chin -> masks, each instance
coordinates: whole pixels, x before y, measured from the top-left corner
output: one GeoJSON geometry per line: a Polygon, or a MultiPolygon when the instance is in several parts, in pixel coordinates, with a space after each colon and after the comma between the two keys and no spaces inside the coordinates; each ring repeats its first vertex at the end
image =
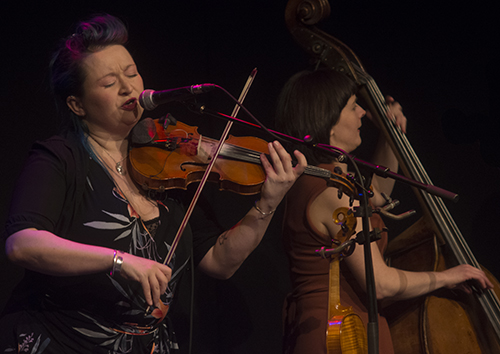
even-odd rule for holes
{"type": "Polygon", "coordinates": [[[125,121],[130,125],[135,125],[140,119],[142,115],[143,111],[144,110],[138,111],[139,110],[135,110],[129,113],[131,114],[125,117],[125,121]]]}
{"type": "Polygon", "coordinates": [[[138,105],[134,110],[133,112],[136,117],[137,121],[138,119],[139,121],[142,116],[144,112],[144,109],[140,106],[138,105]]]}

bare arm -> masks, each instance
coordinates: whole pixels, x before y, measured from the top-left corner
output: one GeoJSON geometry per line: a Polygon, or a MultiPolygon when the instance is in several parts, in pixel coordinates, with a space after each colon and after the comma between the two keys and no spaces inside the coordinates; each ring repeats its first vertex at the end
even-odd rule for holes
{"type": "MultiPolygon", "coordinates": [[[[6,241],[6,252],[8,257],[13,263],[44,274],[59,276],[70,276],[91,274],[110,271],[113,265],[114,249],[78,243],[57,236],[50,232],[33,229],[25,229],[11,235],[6,241]]],[[[138,281],[142,285],[146,301],[151,305],[154,303],[159,305],[160,295],[165,292],[171,273],[170,268],[162,264],[151,260],[125,253],[123,257],[123,263],[120,275],[129,280],[138,281]]]]}
{"type": "MultiPolygon", "coordinates": [[[[492,284],[481,270],[468,265],[462,265],[439,272],[409,272],[387,266],[376,244],[372,242],[371,246],[377,298],[406,299],[419,296],[443,287],[453,288],[458,287],[468,291],[465,281],[473,279],[477,280],[482,288],[491,288],[492,284]]],[[[334,210],[341,206],[348,207],[347,197],[338,200],[336,188],[327,188],[312,204],[309,212],[311,220],[318,229],[331,237],[335,236],[340,230],[339,226],[334,223],[331,216],[334,210]]],[[[343,260],[347,265],[361,287],[365,290],[366,284],[364,258],[364,249],[362,245],[357,245],[353,254],[343,260]]],[[[361,220],[358,220],[356,233],[361,231],[361,220]]]]}
{"type": "MultiPolygon", "coordinates": [[[[482,271],[474,267],[467,265],[462,265],[439,272],[415,272],[405,271],[387,266],[382,257],[376,244],[372,243],[371,247],[374,270],[375,282],[378,300],[387,298],[397,300],[408,299],[423,295],[444,287],[449,288],[459,287],[467,292],[471,292],[466,283],[469,280],[477,280],[483,290],[493,286],[482,271]]],[[[344,260],[360,285],[365,289],[366,283],[364,261],[364,247],[357,245],[356,249],[353,254],[344,260]]]]}
{"type": "MultiPolygon", "coordinates": [[[[373,163],[382,166],[389,168],[392,172],[397,173],[398,171],[398,162],[395,155],[386,139],[381,134],[373,157],[373,163]]],[[[374,190],[377,191],[372,199],[372,203],[376,206],[384,206],[385,200],[380,193],[384,193],[388,196],[391,195],[395,181],[391,178],[383,178],[378,176],[374,176],[372,182],[374,190]]],[[[389,108],[388,117],[389,119],[394,121],[397,127],[404,133],[406,133],[406,118],[403,113],[401,105],[395,101],[392,97],[388,96],[386,102],[389,108]]]]}
{"type": "Polygon", "coordinates": [[[209,275],[219,278],[226,279],[233,275],[234,273],[248,256],[259,244],[273,216],[271,212],[275,210],[289,189],[304,170],[307,164],[305,157],[300,152],[294,152],[299,162],[296,166],[292,168],[291,157],[278,142],[269,143],[269,150],[272,161],[272,166],[263,154],[261,158],[262,164],[267,174],[267,178],[261,190],[261,198],[256,204],[260,211],[253,207],[238,224],[221,235],[214,246],[209,250],[198,266],[209,275]]]}

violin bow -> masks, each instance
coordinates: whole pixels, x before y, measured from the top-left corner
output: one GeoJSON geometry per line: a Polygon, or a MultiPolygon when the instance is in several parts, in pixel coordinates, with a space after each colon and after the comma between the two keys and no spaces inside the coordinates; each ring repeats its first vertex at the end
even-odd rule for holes
{"type": "MultiPolygon", "coordinates": [[[[231,128],[233,123],[232,121],[228,121],[220,139],[215,153],[206,169],[202,178],[188,208],[171,246],[171,247],[163,263],[167,265],[170,263],[181,236],[185,229],[201,193],[212,169],[218,157],[231,128]]],[[[231,115],[232,117],[236,117],[245,98],[252,84],[257,73],[257,69],[254,67],[245,84],[231,115]]]]}

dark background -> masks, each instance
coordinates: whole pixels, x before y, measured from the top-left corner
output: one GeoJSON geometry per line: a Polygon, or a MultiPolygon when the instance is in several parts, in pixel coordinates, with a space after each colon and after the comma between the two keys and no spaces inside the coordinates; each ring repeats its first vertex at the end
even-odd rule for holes
{"type": "MultiPolygon", "coordinates": [[[[208,82],[220,85],[237,97],[251,70],[257,66],[258,74],[244,104],[263,123],[272,128],[276,96],[287,78],[308,65],[308,58],[296,44],[287,30],[284,19],[286,0],[167,1],[124,1],[2,2],[1,106],[0,155],[2,165],[1,182],[0,223],[4,224],[13,186],[33,141],[46,138],[58,131],[59,121],[48,88],[48,60],[58,40],[72,33],[73,23],[97,12],[106,12],[118,16],[126,22],[130,32],[129,48],[137,63],[146,87],[157,90],[208,82]]],[[[497,261],[499,205],[498,112],[492,108],[499,98],[496,84],[498,77],[496,52],[498,39],[492,2],[479,1],[462,3],[443,1],[393,2],[331,1],[332,14],[318,27],[347,44],[359,57],[384,94],[391,94],[401,103],[408,120],[408,137],[434,184],[459,194],[461,200],[456,204],[446,203],[476,258],[497,277],[500,273],[500,265],[497,261]]],[[[194,339],[195,353],[279,353],[281,346],[281,305],[289,286],[286,260],[280,248],[279,213],[262,243],[230,281],[214,281],[197,274],[194,339]]],[[[212,195],[221,223],[230,227],[249,208],[255,197],[241,197],[229,192],[215,193],[211,187],[206,191],[212,195]]],[[[172,112],[178,119],[197,126],[202,134],[218,138],[224,123],[208,116],[196,116],[178,104],[171,104],[150,115],[172,112]]],[[[21,271],[7,263],[1,256],[1,308],[21,271]]],[[[220,91],[214,91],[203,98],[209,107],[229,114],[234,104],[220,91]]],[[[411,208],[414,202],[407,186],[397,185],[394,196],[403,202],[397,213],[411,208]]],[[[234,134],[260,135],[248,128],[235,127],[234,134]]],[[[185,340],[185,321],[180,319],[180,335],[185,340]]],[[[187,309],[189,303],[185,300],[180,308],[187,309]]]]}

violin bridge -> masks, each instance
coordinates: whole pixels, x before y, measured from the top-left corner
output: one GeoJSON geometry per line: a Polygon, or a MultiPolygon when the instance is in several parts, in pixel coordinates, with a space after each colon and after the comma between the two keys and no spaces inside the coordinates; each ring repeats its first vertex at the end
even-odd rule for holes
{"type": "Polygon", "coordinates": [[[197,156],[200,160],[201,162],[209,164],[208,163],[210,162],[216,151],[217,146],[217,142],[213,141],[207,139],[203,140],[201,134],[197,146],[197,156]]]}

